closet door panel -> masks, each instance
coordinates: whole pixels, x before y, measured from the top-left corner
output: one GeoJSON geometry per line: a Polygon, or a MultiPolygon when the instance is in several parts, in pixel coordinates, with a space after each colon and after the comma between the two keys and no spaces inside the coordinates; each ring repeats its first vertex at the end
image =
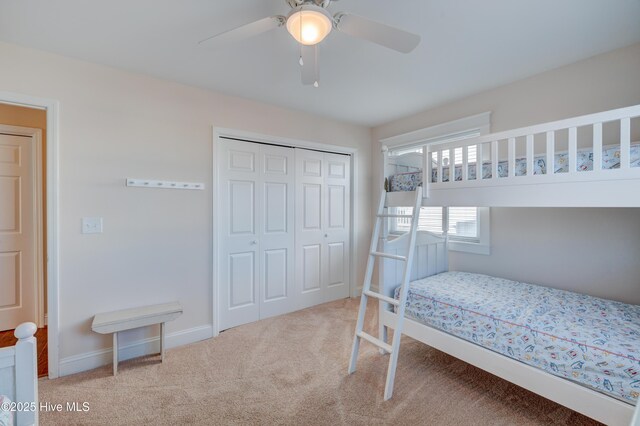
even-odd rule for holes
{"type": "Polygon", "coordinates": [[[281,300],[291,294],[288,290],[287,285],[290,280],[288,276],[288,264],[289,250],[283,249],[266,250],[263,254],[264,258],[264,273],[263,277],[265,290],[264,299],[267,302],[281,300]]]}
{"type": "Polygon", "coordinates": [[[218,301],[220,324],[221,330],[254,321],[259,320],[259,255],[257,241],[257,230],[260,225],[260,218],[256,213],[259,209],[260,176],[258,168],[259,147],[255,144],[233,141],[221,141],[219,155],[220,201],[223,208],[219,209],[221,230],[220,247],[218,301]]]}
{"type": "Polygon", "coordinates": [[[290,198],[288,194],[290,187],[287,183],[269,182],[265,184],[265,203],[264,216],[265,234],[284,233],[288,232],[289,226],[288,221],[290,217],[288,213],[288,203],[290,198]]]}
{"type": "Polygon", "coordinates": [[[251,181],[229,180],[228,185],[228,193],[230,201],[228,205],[229,210],[230,230],[230,234],[234,236],[245,235],[255,235],[255,182],[251,181]]]}
{"type": "Polygon", "coordinates": [[[304,293],[314,291],[321,291],[321,253],[322,249],[320,244],[316,244],[314,245],[308,245],[303,247],[302,252],[302,260],[301,265],[303,269],[302,292],[304,293]]]}
{"type": "Polygon", "coordinates": [[[296,282],[301,296],[302,308],[349,296],[350,212],[350,156],[324,153],[300,149],[296,149],[296,192],[297,196],[296,209],[296,272],[296,282]]]}
{"type": "Polygon", "coordinates": [[[336,243],[332,243],[328,244],[328,264],[331,266],[328,271],[328,280],[327,284],[329,287],[338,285],[342,285],[345,281],[345,268],[344,264],[345,256],[344,244],[340,242],[336,243]]]}
{"type": "Polygon", "coordinates": [[[303,222],[302,227],[304,231],[320,231],[322,227],[321,218],[322,220],[321,212],[322,204],[322,185],[318,184],[303,184],[302,187],[303,195],[302,199],[303,217],[303,222]]]}
{"type": "Polygon", "coordinates": [[[232,253],[228,255],[229,263],[229,286],[230,290],[229,299],[229,308],[233,309],[256,304],[255,295],[256,282],[254,273],[255,269],[255,252],[251,251],[242,253],[232,253]]]}
{"type": "Polygon", "coordinates": [[[296,272],[296,291],[299,297],[299,307],[304,308],[325,302],[324,292],[322,283],[325,279],[325,275],[323,254],[325,250],[324,245],[324,224],[325,208],[324,153],[300,149],[295,149],[296,161],[296,272]]]}
{"type": "Polygon", "coordinates": [[[347,218],[345,216],[346,210],[346,204],[348,201],[345,196],[345,187],[341,185],[328,185],[328,220],[327,227],[330,229],[344,229],[347,218]]]}
{"type": "Polygon", "coordinates": [[[258,235],[261,277],[260,288],[260,319],[295,311],[297,304],[294,288],[294,243],[295,229],[293,225],[294,215],[294,192],[295,176],[293,170],[294,158],[294,149],[265,145],[260,145],[260,159],[263,166],[261,195],[263,208],[260,212],[262,219],[262,226],[258,235]]]}
{"type": "Polygon", "coordinates": [[[350,246],[350,156],[335,154],[325,154],[325,165],[326,177],[325,182],[327,202],[325,208],[326,212],[324,226],[325,253],[324,258],[325,264],[324,269],[327,273],[324,283],[325,301],[329,301],[349,297],[350,278],[350,266],[349,262],[350,246]]]}

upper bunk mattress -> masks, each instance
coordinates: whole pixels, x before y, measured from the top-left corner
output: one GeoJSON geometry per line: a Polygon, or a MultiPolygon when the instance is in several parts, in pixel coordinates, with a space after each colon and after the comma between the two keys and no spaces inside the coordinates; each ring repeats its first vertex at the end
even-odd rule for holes
{"type": "MultiPolygon", "coordinates": [[[[420,322],[550,373],[576,382],[630,403],[635,403],[640,393],[640,307],[566,291],[477,274],[458,272],[446,272],[410,283],[406,309],[407,316],[420,322]]],[[[399,287],[394,294],[399,298],[399,287]]]]}

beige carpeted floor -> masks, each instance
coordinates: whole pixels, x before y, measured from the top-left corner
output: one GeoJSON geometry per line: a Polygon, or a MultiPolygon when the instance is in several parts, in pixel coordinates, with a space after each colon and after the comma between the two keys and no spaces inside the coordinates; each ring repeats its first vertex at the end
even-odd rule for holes
{"type": "MultiPolygon", "coordinates": [[[[508,425],[559,424],[577,425],[596,424],[591,420],[407,337],[402,340],[394,397],[385,403],[382,398],[387,361],[374,347],[363,341],[357,372],[349,377],[346,372],[358,300],[343,300],[228,330],[217,338],[168,351],[162,365],[156,356],[121,362],[118,375],[113,377],[109,366],[52,381],[45,380],[40,383],[40,401],[64,404],[69,401],[89,402],[89,412],[41,413],[42,425],[93,424],[97,425],[274,424],[349,424],[508,425]]],[[[375,330],[375,318],[368,318],[368,329],[375,330]]]]}

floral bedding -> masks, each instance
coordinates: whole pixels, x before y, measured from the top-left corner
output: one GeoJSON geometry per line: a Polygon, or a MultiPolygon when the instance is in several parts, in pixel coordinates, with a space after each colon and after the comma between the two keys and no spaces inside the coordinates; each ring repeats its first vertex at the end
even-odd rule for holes
{"type": "MultiPolygon", "coordinates": [[[[477,274],[458,272],[446,272],[410,283],[405,315],[418,321],[560,377],[565,378],[630,403],[635,403],[640,393],[640,307],[566,291],[477,274]]],[[[399,287],[394,294],[399,298],[399,287]]]]}
{"type": "Polygon", "coordinates": [[[390,187],[390,192],[403,191],[413,191],[422,184],[422,171],[418,172],[414,172],[402,173],[391,176],[389,181],[390,187]]]}

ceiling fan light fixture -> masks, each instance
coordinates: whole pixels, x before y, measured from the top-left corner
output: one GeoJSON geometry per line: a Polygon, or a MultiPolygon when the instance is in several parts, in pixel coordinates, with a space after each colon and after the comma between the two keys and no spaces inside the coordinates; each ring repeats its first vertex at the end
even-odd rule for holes
{"type": "Polygon", "coordinates": [[[303,5],[293,9],[287,18],[286,27],[288,31],[296,41],[304,45],[314,45],[321,42],[331,31],[333,24],[332,16],[323,8],[313,5],[303,5]]]}

